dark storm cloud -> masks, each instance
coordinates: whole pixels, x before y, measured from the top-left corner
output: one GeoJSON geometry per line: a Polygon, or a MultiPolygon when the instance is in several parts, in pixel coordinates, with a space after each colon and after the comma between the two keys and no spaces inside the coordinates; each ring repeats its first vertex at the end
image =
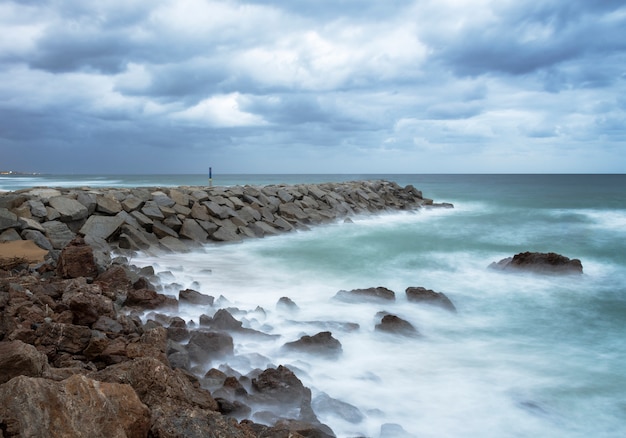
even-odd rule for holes
{"type": "Polygon", "coordinates": [[[587,171],[583,157],[590,146],[596,149],[596,163],[609,162],[605,170],[625,161],[619,145],[624,139],[626,80],[626,8],[621,1],[526,1],[392,0],[388,1],[338,0],[151,0],[94,2],[81,0],[0,2],[0,168],[31,163],[33,170],[111,172],[204,172],[207,162],[234,172],[253,171],[262,161],[264,171],[289,172],[323,168],[331,172],[405,171],[532,171],[538,149],[547,157],[568,149],[570,171],[587,171]],[[508,161],[502,147],[517,148],[517,161],[508,161]]]}

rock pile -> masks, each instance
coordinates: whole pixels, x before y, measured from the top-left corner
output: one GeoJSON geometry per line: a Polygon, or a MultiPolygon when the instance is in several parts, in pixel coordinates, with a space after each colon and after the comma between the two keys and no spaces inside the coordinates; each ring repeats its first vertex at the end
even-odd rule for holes
{"type": "Polygon", "coordinates": [[[451,204],[436,204],[412,186],[401,187],[396,183],[385,181],[360,181],[356,182],[289,185],[214,187],[67,189],[38,188],[0,194],[0,242],[21,239],[34,241],[42,248],[53,252],[62,249],[76,236],[82,236],[92,245],[108,249],[107,245],[128,250],[147,250],[154,248],[176,251],[186,251],[189,244],[213,241],[232,242],[251,237],[262,237],[329,222],[355,215],[390,210],[411,210],[426,206],[451,206],[451,204]]]}
{"type": "MultiPolygon", "coordinates": [[[[148,281],[126,265],[110,264],[101,274],[94,270],[94,254],[81,238],[76,238],[60,253],[58,262],[49,261],[34,268],[24,265],[0,266],[0,438],[20,436],[49,437],[113,436],[122,437],[190,437],[225,436],[238,438],[305,436],[332,437],[334,432],[318,421],[311,407],[311,393],[289,369],[283,366],[257,371],[247,378],[247,389],[233,376],[225,376],[214,398],[207,385],[189,371],[191,360],[203,361],[211,356],[232,354],[233,342],[228,332],[213,327],[241,329],[241,324],[225,310],[211,318],[211,327],[188,327],[183,319],[156,314],[144,324],[137,314],[148,308],[177,308],[177,299],[157,293],[148,281]],[[244,395],[246,402],[269,406],[262,425],[244,418],[251,411],[237,400],[244,395]],[[185,346],[174,339],[189,339],[185,346]]],[[[214,300],[197,292],[188,290],[181,296],[212,305],[214,300]]]]}

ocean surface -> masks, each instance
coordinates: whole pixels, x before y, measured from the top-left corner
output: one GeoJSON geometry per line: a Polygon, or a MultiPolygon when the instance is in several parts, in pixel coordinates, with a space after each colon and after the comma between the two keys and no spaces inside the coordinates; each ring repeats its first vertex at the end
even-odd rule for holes
{"type": "MultiPolygon", "coordinates": [[[[626,432],[626,175],[222,175],[213,177],[213,185],[318,182],[381,178],[415,186],[437,202],[452,202],[456,208],[399,212],[354,218],[354,223],[337,223],[268,238],[223,245],[210,244],[189,254],[137,255],[131,262],[139,266],[153,265],[161,277],[168,294],[188,287],[216,297],[221,306],[240,309],[235,315],[245,326],[281,336],[274,341],[235,337],[235,359],[198,365],[201,370],[226,364],[243,374],[266,366],[288,365],[312,391],[318,417],[341,437],[379,437],[382,430],[403,429],[409,437],[623,437],[626,432]],[[550,276],[503,273],[486,268],[490,263],[523,251],[555,252],[583,261],[583,276],[550,276]],[[336,360],[292,354],[281,349],[282,344],[329,329],[342,344],[343,354],[336,360]],[[396,291],[396,303],[343,303],[332,298],[339,290],[384,286],[396,291]],[[458,313],[408,302],[404,292],[409,286],[421,286],[446,294],[457,307],[458,313]],[[411,338],[375,332],[381,310],[393,313],[415,325],[423,337],[411,338]],[[360,422],[321,402],[323,394],[357,408],[362,415],[360,422]],[[277,308],[276,303],[283,295],[292,299],[300,309],[291,313],[277,308]],[[359,323],[359,330],[346,330],[339,322],[359,323]]],[[[207,175],[73,176],[0,177],[0,189],[10,190],[32,186],[141,186],[208,185],[207,175]]],[[[202,312],[211,315],[217,309],[181,307],[179,315],[197,323],[202,312]]]]}

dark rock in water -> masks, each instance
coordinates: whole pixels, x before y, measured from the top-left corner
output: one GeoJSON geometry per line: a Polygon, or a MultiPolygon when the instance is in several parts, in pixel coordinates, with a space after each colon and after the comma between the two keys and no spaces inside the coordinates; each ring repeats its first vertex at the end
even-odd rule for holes
{"type": "Polygon", "coordinates": [[[394,315],[388,314],[382,318],[380,323],[375,326],[376,330],[395,334],[399,334],[407,336],[419,336],[419,333],[415,327],[407,321],[404,320],[394,315]]]}
{"type": "Polygon", "coordinates": [[[336,357],[342,353],[342,348],[341,344],[337,339],[333,338],[331,332],[325,331],[327,332],[321,332],[313,336],[303,336],[297,341],[287,343],[282,347],[289,350],[330,357],[336,357]]]}
{"type": "Polygon", "coordinates": [[[492,263],[489,268],[506,271],[526,271],[545,274],[583,274],[582,262],[578,259],[570,259],[562,255],[555,253],[524,252],[517,254],[513,257],[504,259],[496,263],[492,263]]]}
{"type": "Polygon", "coordinates": [[[294,301],[287,297],[282,297],[278,300],[277,305],[276,304],[277,309],[294,310],[298,310],[299,308],[294,301]]]}
{"type": "Polygon", "coordinates": [[[325,393],[322,393],[313,400],[312,406],[317,414],[322,414],[322,413],[335,415],[351,423],[356,424],[361,422],[365,417],[357,407],[342,401],[332,398],[325,393]]]}
{"type": "Polygon", "coordinates": [[[400,425],[393,423],[386,423],[381,426],[380,438],[416,438],[415,436],[409,433],[400,425]]]}
{"type": "Polygon", "coordinates": [[[277,369],[269,368],[264,371],[256,378],[252,378],[252,387],[255,392],[263,396],[262,400],[266,402],[278,405],[286,403],[289,404],[299,404],[306,400],[311,401],[311,393],[309,389],[305,387],[297,376],[287,367],[280,365],[277,369]]]}
{"type": "Polygon", "coordinates": [[[211,327],[215,329],[222,330],[238,330],[242,328],[242,322],[234,318],[227,310],[223,309],[219,309],[214,316],[211,322],[211,327]]]}
{"type": "Polygon", "coordinates": [[[405,290],[408,301],[413,302],[430,304],[438,306],[453,312],[457,312],[455,306],[445,294],[424,288],[425,287],[410,287],[405,290]]]}
{"type": "Polygon", "coordinates": [[[395,293],[389,289],[382,287],[371,287],[373,288],[361,289],[354,289],[349,291],[341,290],[333,298],[343,301],[352,302],[357,302],[365,300],[370,301],[378,301],[380,300],[395,301],[395,293]]]}
{"type": "Polygon", "coordinates": [[[194,331],[191,335],[187,348],[191,360],[197,362],[202,363],[214,358],[219,357],[233,353],[234,346],[232,337],[224,333],[194,331]]]}
{"type": "Polygon", "coordinates": [[[214,297],[207,295],[205,295],[197,291],[190,289],[186,289],[179,292],[179,301],[183,303],[193,304],[198,305],[207,305],[212,306],[214,302],[214,297]]]}

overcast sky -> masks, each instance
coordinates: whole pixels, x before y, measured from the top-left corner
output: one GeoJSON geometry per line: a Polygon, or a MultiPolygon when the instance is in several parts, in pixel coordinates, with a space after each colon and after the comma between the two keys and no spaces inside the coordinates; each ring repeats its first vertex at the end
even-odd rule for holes
{"type": "Polygon", "coordinates": [[[209,165],[219,173],[391,173],[626,172],[626,3],[622,0],[218,0],[0,0],[0,169],[61,173],[207,173],[209,165]]]}

